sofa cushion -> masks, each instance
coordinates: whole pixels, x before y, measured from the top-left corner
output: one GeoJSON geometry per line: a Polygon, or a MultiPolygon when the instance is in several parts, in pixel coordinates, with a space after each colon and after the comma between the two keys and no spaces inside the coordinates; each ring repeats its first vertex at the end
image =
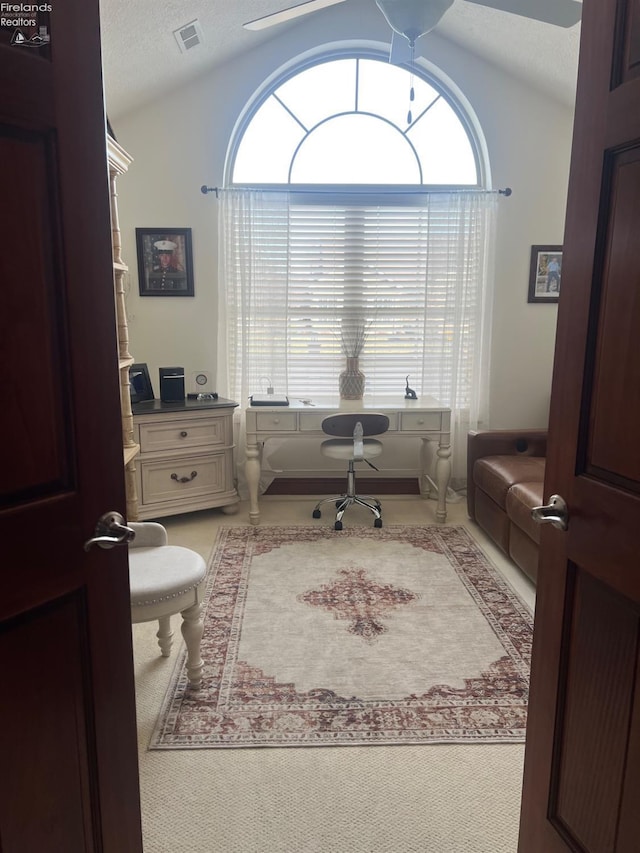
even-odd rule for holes
{"type": "Polygon", "coordinates": [[[509,490],[506,500],[506,511],[509,519],[535,542],[540,544],[540,531],[541,525],[534,520],[531,515],[531,509],[535,506],[540,506],[543,502],[543,481],[538,482],[531,482],[517,483],[509,490]]]}
{"type": "Polygon", "coordinates": [[[509,537],[510,521],[504,510],[503,510],[490,498],[483,491],[477,491],[476,500],[476,521],[503,551],[508,554],[509,550],[509,537]]]}
{"type": "Polygon", "coordinates": [[[543,484],[546,458],[542,457],[501,455],[485,457],[476,460],[473,472],[474,482],[476,486],[490,496],[502,509],[506,509],[506,502],[507,494],[512,486],[517,483],[539,482],[543,484]]]}
{"type": "Polygon", "coordinates": [[[509,556],[530,579],[536,584],[537,579],[539,556],[539,548],[530,537],[514,524],[510,524],[509,547],[509,556]]]}

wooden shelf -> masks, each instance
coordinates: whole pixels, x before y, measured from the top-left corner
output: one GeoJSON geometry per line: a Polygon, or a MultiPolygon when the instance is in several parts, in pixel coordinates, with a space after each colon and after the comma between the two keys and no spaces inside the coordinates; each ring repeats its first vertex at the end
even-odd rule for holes
{"type": "Polygon", "coordinates": [[[138,499],[136,485],[136,471],[133,462],[140,452],[140,444],[132,442],[133,434],[133,420],[130,401],[128,370],[135,361],[134,357],[129,354],[129,344],[124,276],[128,269],[121,256],[121,236],[118,213],[116,183],[117,178],[125,173],[132,161],[130,156],[111,137],[107,135],[107,149],[110,190],[113,277],[119,354],[118,365],[121,394],[121,414],[126,504],[125,518],[134,522],[138,517],[138,499]]]}
{"type": "Polygon", "coordinates": [[[131,462],[140,452],[140,446],[137,444],[124,448],[124,462],[125,466],[131,462]]]}

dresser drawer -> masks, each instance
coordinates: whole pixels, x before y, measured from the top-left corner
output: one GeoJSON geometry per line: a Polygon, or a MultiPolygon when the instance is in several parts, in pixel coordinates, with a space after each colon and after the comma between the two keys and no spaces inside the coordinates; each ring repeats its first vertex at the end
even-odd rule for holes
{"type": "Polygon", "coordinates": [[[400,416],[401,418],[401,424],[400,429],[404,432],[411,432],[440,431],[442,427],[442,412],[424,412],[420,413],[416,412],[402,412],[400,416]]]}
{"type": "Polygon", "coordinates": [[[231,460],[229,453],[219,453],[151,462],[139,461],[142,505],[146,505],[181,499],[186,497],[195,498],[230,490],[232,481],[231,460]]]}
{"type": "Polygon", "coordinates": [[[227,426],[229,422],[228,417],[210,417],[200,419],[165,421],[143,423],[139,425],[140,448],[142,453],[176,450],[207,446],[225,445],[230,443],[227,426]]]}
{"type": "Polygon", "coordinates": [[[256,422],[258,431],[296,431],[296,414],[291,412],[275,413],[268,413],[257,413],[256,422]]]}

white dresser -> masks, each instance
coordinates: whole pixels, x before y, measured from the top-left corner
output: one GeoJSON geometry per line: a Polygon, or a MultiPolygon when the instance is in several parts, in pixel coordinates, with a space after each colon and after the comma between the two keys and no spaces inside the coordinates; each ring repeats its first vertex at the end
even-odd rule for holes
{"type": "Polygon", "coordinates": [[[237,404],[230,400],[220,398],[214,401],[195,401],[187,400],[177,403],[166,403],[156,400],[134,404],[134,436],[141,449],[136,468],[138,503],[138,517],[143,520],[208,508],[221,507],[227,514],[236,512],[239,499],[234,485],[233,474],[233,412],[237,404]]]}

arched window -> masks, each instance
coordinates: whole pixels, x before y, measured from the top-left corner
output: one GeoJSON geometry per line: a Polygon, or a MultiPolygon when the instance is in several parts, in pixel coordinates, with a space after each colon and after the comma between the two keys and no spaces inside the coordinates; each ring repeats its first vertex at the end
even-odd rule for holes
{"type": "MultiPolygon", "coordinates": [[[[429,395],[452,408],[454,431],[463,437],[482,412],[488,349],[486,272],[490,232],[496,197],[485,189],[487,172],[475,123],[443,84],[425,74],[390,65],[385,56],[334,56],[305,65],[266,86],[247,107],[229,147],[227,185],[220,194],[221,318],[219,359],[228,362],[229,396],[239,400],[263,389],[265,375],[278,393],[321,401],[337,399],[339,377],[354,336],[367,333],[359,364],[366,376],[366,397],[374,401],[403,394],[407,374],[419,397],[429,395]]],[[[464,474],[463,453],[454,467],[464,474]]]]}
{"type": "Polygon", "coordinates": [[[297,71],[270,89],[249,115],[236,148],[231,179],[233,185],[277,184],[332,185],[356,184],[385,185],[477,186],[481,184],[477,148],[454,100],[438,82],[391,64],[381,57],[350,57],[328,59],[297,71]]]}

